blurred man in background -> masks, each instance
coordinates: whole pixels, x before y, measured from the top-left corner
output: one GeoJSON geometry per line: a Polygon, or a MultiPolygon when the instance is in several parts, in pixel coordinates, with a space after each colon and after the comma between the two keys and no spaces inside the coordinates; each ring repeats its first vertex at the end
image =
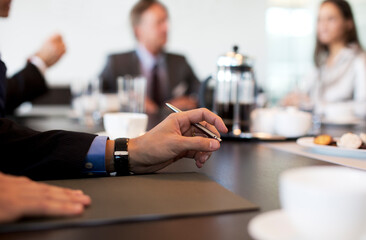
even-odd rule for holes
{"type": "Polygon", "coordinates": [[[165,6],[161,2],[153,0],[140,0],[131,10],[130,17],[132,26],[137,42],[136,50],[124,53],[113,54],[108,57],[106,65],[101,74],[102,84],[104,92],[117,92],[117,77],[126,75],[137,76],[143,75],[147,80],[147,88],[146,113],[155,113],[164,102],[169,102],[177,107],[185,110],[197,107],[196,95],[198,92],[199,82],[192,69],[183,56],[174,54],[167,53],[163,50],[167,42],[168,34],[168,12],[165,6]]]}

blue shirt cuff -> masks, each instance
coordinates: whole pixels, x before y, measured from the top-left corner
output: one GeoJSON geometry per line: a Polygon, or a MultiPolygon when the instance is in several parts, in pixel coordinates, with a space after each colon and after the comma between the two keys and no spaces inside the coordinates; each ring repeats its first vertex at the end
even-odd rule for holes
{"type": "Polygon", "coordinates": [[[108,139],[108,137],[104,136],[97,136],[93,141],[90,147],[86,157],[85,160],[83,172],[84,173],[88,175],[107,175],[105,164],[105,159],[106,143],[108,139]]]}

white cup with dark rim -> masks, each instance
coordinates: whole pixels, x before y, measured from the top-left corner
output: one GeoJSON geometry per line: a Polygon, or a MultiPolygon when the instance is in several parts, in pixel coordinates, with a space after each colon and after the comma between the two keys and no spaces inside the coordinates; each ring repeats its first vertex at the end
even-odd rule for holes
{"type": "Polygon", "coordinates": [[[292,225],[303,239],[319,240],[324,239],[339,240],[362,239],[366,231],[366,172],[343,167],[329,166],[316,166],[288,170],[281,175],[280,180],[280,194],[281,204],[292,225]]]}
{"type": "Polygon", "coordinates": [[[121,137],[130,138],[134,138],[143,135],[146,131],[148,122],[148,118],[147,114],[141,113],[131,113],[120,112],[116,113],[106,113],[103,117],[103,121],[104,127],[108,135],[111,139],[115,139],[121,137]]]}

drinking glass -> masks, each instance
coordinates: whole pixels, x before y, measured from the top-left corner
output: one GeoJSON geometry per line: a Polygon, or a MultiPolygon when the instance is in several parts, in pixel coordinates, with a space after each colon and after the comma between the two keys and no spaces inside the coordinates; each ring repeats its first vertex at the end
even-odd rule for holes
{"type": "Polygon", "coordinates": [[[93,78],[88,81],[79,81],[72,83],[71,89],[73,98],[72,105],[74,112],[81,123],[90,126],[94,126],[95,124],[99,124],[101,119],[101,115],[99,109],[100,85],[99,78],[93,78]]]}
{"type": "Polygon", "coordinates": [[[127,76],[121,77],[121,76],[117,78],[118,86],[118,96],[120,104],[120,111],[123,112],[144,113],[145,111],[146,84],[146,79],[143,77],[135,77],[127,76]]]}

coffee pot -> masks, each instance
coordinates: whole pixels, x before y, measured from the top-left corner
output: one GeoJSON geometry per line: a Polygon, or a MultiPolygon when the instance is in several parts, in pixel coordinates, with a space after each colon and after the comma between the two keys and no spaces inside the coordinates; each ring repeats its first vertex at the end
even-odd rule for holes
{"type": "Polygon", "coordinates": [[[255,100],[256,98],[256,87],[253,66],[253,59],[238,53],[238,47],[234,45],[233,50],[219,57],[217,61],[217,72],[204,81],[201,86],[200,93],[200,102],[201,106],[209,108],[212,110],[222,118],[228,128],[231,135],[239,136],[240,134],[250,132],[250,115],[256,104],[255,100]]]}

